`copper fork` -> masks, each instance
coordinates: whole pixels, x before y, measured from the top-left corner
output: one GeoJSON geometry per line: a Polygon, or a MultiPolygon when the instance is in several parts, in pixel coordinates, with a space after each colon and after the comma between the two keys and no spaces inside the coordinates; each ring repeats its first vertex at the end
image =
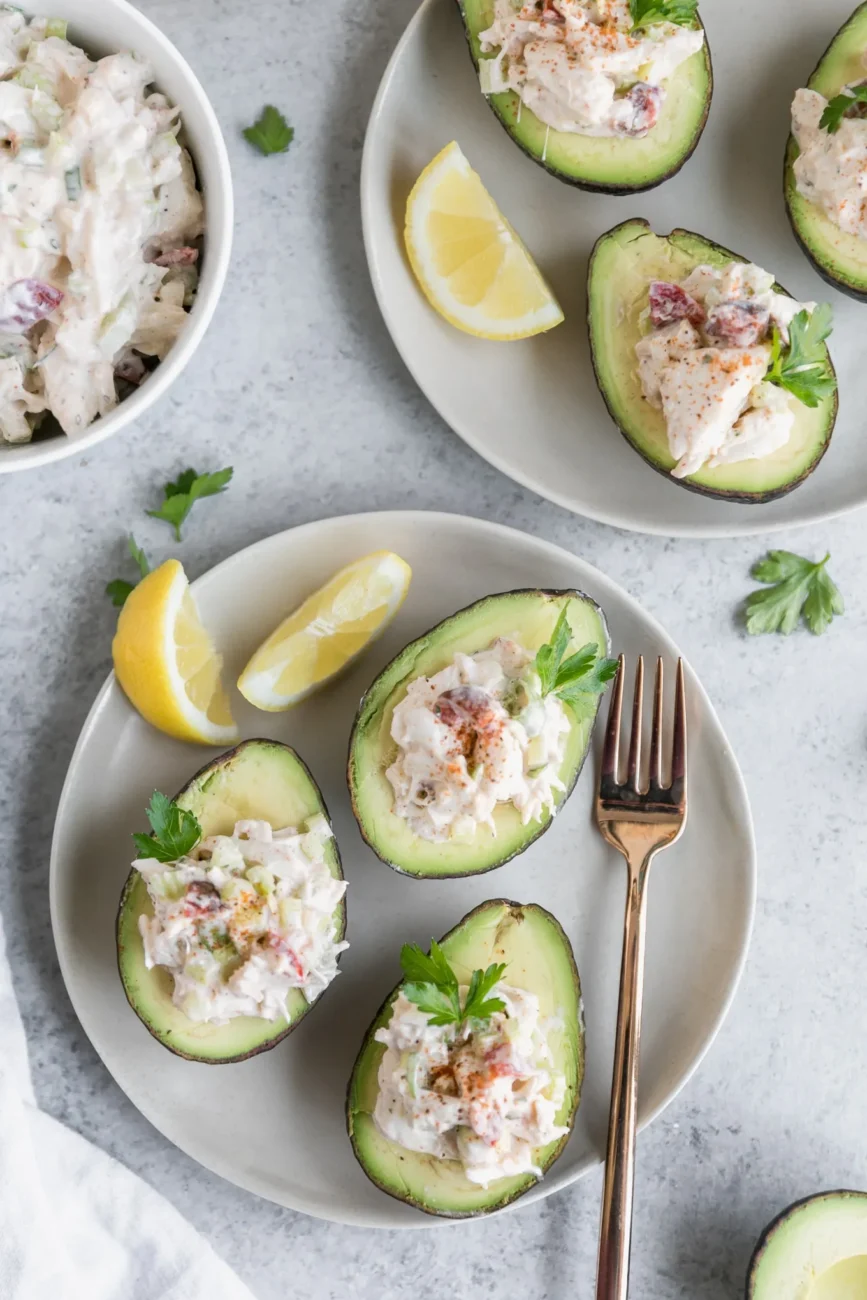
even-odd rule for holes
{"type": "Polygon", "coordinates": [[[614,1063],[597,1272],[596,1300],[627,1300],[632,1221],[639,1049],[641,1021],[647,884],[649,867],[656,853],[674,843],[682,833],[687,817],[687,747],[683,661],[677,663],[674,720],[669,784],[663,785],[662,742],[664,675],[662,658],[657,661],[652,722],[648,784],[644,788],[641,775],[644,660],[638,656],[626,781],[620,782],[619,747],[626,660],[621,656],[611,700],[595,812],[602,836],[627,859],[628,881],[614,1063]]]}

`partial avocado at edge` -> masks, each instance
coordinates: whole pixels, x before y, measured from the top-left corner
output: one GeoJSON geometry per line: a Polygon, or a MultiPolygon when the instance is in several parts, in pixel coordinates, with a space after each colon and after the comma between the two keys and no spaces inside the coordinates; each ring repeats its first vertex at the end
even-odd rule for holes
{"type": "Polygon", "coordinates": [[[800,1297],[810,1300],[846,1300],[867,1295],[867,1192],[839,1190],[819,1194],[794,1203],[775,1218],[761,1236],[749,1264],[746,1287],[746,1300],[795,1300],[800,1297]]]}

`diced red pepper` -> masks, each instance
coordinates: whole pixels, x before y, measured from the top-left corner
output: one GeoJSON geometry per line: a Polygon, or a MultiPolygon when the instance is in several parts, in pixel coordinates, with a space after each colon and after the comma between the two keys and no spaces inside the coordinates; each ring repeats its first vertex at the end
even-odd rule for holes
{"type": "Polygon", "coordinates": [[[623,134],[633,137],[643,137],[657,124],[662,100],[662,93],[659,87],[640,82],[632,87],[625,98],[631,103],[632,113],[631,117],[619,123],[617,129],[623,134]]]}
{"type": "Polygon", "coordinates": [[[696,327],[704,323],[706,317],[705,308],[676,284],[667,282],[653,281],[650,286],[649,295],[651,322],[654,328],[660,328],[682,320],[687,320],[696,327]]]}
{"type": "Polygon", "coordinates": [[[162,267],[189,266],[194,264],[198,261],[199,250],[192,247],[181,247],[167,250],[152,259],[155,264],[162,267]]]}
{"type": "Polygon", "coordinates": [[[747,301],[721,303],[709,310],[705,329],[708,336],[730,347],[748,347],[756,345],[766,336],[770,322],[770,314],[766,307],[747,301]]]}
{"type": "Polygon", "coordinates": [[[0,330],[13,333],[24,333],[59,307],[64,297],[63,292],[50,284],[33,278],[25,278],[8,285],[0,297],[0,330]]]}

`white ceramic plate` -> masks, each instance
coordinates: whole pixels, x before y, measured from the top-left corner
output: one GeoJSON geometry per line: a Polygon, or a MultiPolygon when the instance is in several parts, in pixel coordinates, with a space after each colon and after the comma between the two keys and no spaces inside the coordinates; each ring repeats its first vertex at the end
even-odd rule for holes
{"type": "Polygon", "coordinates": [[[362,216],[371,277],[386,324],[410,372],[439,413],[473,448],[507,475],[572,511],[619,527],[667,535],[719,536],[770,531],[832,516],[867,503],[867,443],[861,426],[867,391],[862,342],[865,308],[826,286],[799,251],[788,227],[781,189],[790,100],[854,5],[854,0],[763,0],[761,22],[755,22],[755,0],[706,0],[702,9],[713,53],[716,87],[710,122],[696,153],[676,179],[649,193],[621,199],[584,193],[548,175],[513,144],[480,94],[454,0],[424,0],[391,59],[370,118],[362,168],[362,216]],[[780,501],[752,506],[713,501],[685,490],[652,470],[628,445],[611,421],[594,382],[584,315],[587,258],[597,237],[624,219],[645,216],[661,235],[678,226],[695,230],[768,268],[799,299],[832,302],[837,326],[831,346],[840,381],[841,411],[831,448],[808,482],[780,501]],[[451,139],[456,139],[502,209],[532,250],[565,310],[566,322],[548,334],[517,343],[494,343],[469,337],[441,320],[423,299],[404,256],[403,231],[406,197],[423,166],[451,139]]]}
{"type": "MultiPolygon", "coordinates": [[[[341,565],[378,547],[396,549],[415,569],[410,595],[395,624],[342,682],[283,716],[258,713],[234,694],[243,737],[270,736],[298,747],[321,785],[332,815],[348,881],[348,939],[339,977],[322,1002],[284,1043],[248,1062],[220,1067],[187,1062],[170,1054],[153,1039],[127,1005],[116,969],[114,926],[117,903],[131,857],[130,831],[145,828],[144,809],[154,787],[173,794],[214,752],[166,739],[139,719],[111,677],[98,696],[75,751],[58,811],[51,861],[51,905],[55,939],[68,991],[86,1032],[120,1087],[163,1134],[204,1165],[248,1190],[318,1217],[367,1226],[422,1228],[438,1222],[393,1200],[369,1183],[353,1158],[343,1120],[346,1084],[365,1029],[399,975],[399,945],[440,936],[480,901],[499,896],[543,904],[560,919],[572,939],[582,979],[587,1022],[587,1074],[574,1135],[547,1178],[523,1200],[536,1200],[572,1182],[598,1163],[604,1152],[626,871],[590,824],[593,763],[555,824],[535,846],[496,873],[460,881],[416,881],[393,872],[365,847],[352,819],[344,777],[348,736],[359,697],[378,671],[405,643],[454,611],[485,594],[528,586],[579,587],[596,599],[608,614],[614,649],[673,658],[678,651],[660,627],[613,582],[566,551],[501,526],[456,516],[406,511],[320,521],[270,538],[224,562],[194,584],[199,606],[235,677],[254,647],[290,609],[341,565]]],[[[691,816],[685,837],[655,866],[650,895],[640,1118],[645,1124],[667,1104],[693,1071],[716,1033],[736,987],[746,952],[754,908],[755,854],[749,807],[739,771],[706,693],[689,673],[691,816]]]]}

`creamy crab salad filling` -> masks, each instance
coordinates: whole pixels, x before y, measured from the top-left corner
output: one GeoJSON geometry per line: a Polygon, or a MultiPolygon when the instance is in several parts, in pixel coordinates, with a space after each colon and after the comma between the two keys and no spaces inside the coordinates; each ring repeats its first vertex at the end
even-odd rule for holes
{"type": "Polygon", "coordinates": [[[120,393],[143,382],[153,361],[165,357],[185,324],[195,290],[204,209],[190,156],[178,141],[179,111],[150,87],[155,75],[148,62],[131,53],[114,53],[96,61],[67,39],[64,20],[40,17],[28,22],[19,9],[0,6],[0,442],[26,442],[49,411],[68,435],[75,435],[116,406],[120,393]]]}
{"type": "Polygon", "coordinates": [[[484,1186],[498,1179],[528,1173],[541,1176],[534,1152],[569,1132],[554,1121],[565,1096],[565,1078],[554,1069],[547,1035],[556,1024],[541,1018],[538,997],[500,982],[491,992],[506,1005],[482,1026],[432,1025],[427,1014],[399,992],[388,1026],[376,1031],[376,1039],[386,1047],[378,1072],[379,1093],[373,1115],[382,1134],[409,1150],[442,1159],[460,1161],[469,1181],[484,1186]]]}
{"type": "Polygon", "coordinates": [[[473,835],[481,824],[496,832],[494,813],[498,803],[512,802],[526,824],[554,808],[557,793],[566,789],[559,778],[571,722],[564,703],[552,693],[542,696],[533,656],[514,640],[500,638],[487,649],[471,655],[458,653],[451,664],[430,678],[419,677],[410,684],[405,697],[394,709],[390,732],[399,752],[386,774],[394,792],[394,810],[418,836],[432,842],[473,835]]]}
{"type": "Polygon", "coordinates": [[[784,345],[788,343],[788,328],[798,312],[815,310],[816,303],[803,304],[774,291],[774,276],[755,265],[733,262],[722,268],[698,265],[681,284],[654,280],[649,287],[649,306],[643,316],[649,330],[636,345],[637,370],[644,398],[664,415],[671,454],[678,460],[671,474],[682,479],[700,470],[766,456],[788,443],[796,419],[792,395],[764,380],[770,364],[772,331],[775,326],[784,345]]]}
{"type": "Polygon", "coordinates": [[[855,102],[833,131],[820,125],[829,102],[815,90],[799,89],[795,95],[792,107],[792,132],[799,149],[799,155],[794,163],[794,174],[799,193],[822,210],[837,227],[846,232],[867,239],[867,119],[863,116],[865,104],[855,102]]]}
{"type": "Polygon", "coordinates": [[[239,1015],[267,1019],[288,1018],[287,998],[296,989],[312,1003],[338,974],[337,957],[349,944],[336,940],[334,915],[347,884],[332,875],[324,857],[332,832],[325,816],[316,815],[302,828],[273,829],[266,820],[237,821],[232,835],[204,837],[189,854],[168,865],[149,857],[133,863],[144,879],[153,907],[153,915],[138,918],[147,968],[165,967],[174,978],[173,1003],[192,1021],[222,1024],[239,1015]]]}
{"type": "Polygon", "coordinates": [[[704,46],[704,31],[659,21],[634,32],[629,0],[495,0],[493,24],[480,36],[483,53],[497,52],[494,58],[480,62],[481,89],[486,95],[513,90],[541,121],[556,130],[594,136],[645,136],[656,124],[665,95],[665,83],[678,67],[704,46]]]}

